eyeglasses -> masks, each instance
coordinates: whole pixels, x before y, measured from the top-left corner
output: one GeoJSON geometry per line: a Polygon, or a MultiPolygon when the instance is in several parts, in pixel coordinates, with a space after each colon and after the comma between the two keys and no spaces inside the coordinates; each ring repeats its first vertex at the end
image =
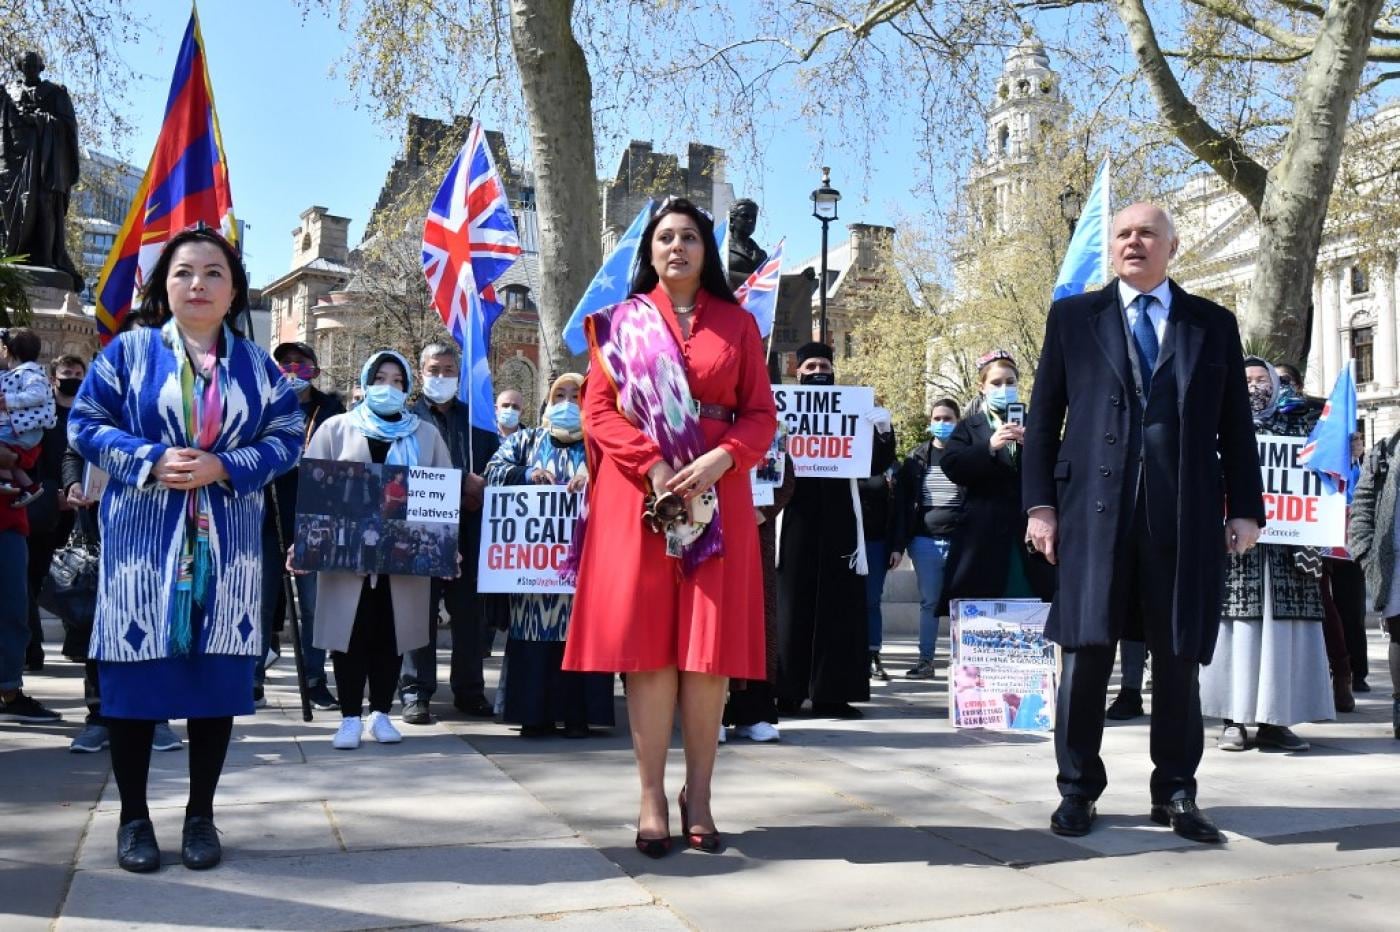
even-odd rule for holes
{"type": "MultiPolygon", "coordinates": [[[[668,195],[657,207],[655,213],[659,214],[673,203],[684,199],[679,196],[673,195],[668,195]]],[[[699,205],[692,202],[688,202],[700,213],[713,223],[714,217],[710,211],[699,205]]]]}

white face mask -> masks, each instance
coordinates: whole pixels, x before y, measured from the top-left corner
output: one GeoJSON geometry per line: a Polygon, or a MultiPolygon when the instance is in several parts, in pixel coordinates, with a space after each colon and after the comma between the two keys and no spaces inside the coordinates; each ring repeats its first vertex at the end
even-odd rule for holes
{"type": "Polygon", "coordinates": [[[423,380],[422,392],[432,403],[441,404],[457,396],[459,381],[458,377],[430,376],[425,376],[423,380]]]}

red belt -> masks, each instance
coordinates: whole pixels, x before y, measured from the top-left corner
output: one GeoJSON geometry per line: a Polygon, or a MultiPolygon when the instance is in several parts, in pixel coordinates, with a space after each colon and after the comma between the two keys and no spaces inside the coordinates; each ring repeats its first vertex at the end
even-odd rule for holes
{"type": "Polygon", "coordinates": [[[736,411],[721,405],[705,403],[695,403],[695,409],[698,417],[707,418],[733,423],[736,418],[736,411]]]}

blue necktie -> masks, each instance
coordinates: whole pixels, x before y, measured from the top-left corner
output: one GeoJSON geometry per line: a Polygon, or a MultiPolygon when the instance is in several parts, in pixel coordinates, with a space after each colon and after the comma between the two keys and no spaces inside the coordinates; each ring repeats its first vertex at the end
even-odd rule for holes
{"type": "Polygon", "coordinates": [[[1132,301],[1137,310],[1136,319],[1132,327],[1132,332],[1140,363],[1144,395],[1148,392],[1159,354],[1159,341],[1148,310],[1155,298],[1149,294],[1141,294],[1132,301]]]}

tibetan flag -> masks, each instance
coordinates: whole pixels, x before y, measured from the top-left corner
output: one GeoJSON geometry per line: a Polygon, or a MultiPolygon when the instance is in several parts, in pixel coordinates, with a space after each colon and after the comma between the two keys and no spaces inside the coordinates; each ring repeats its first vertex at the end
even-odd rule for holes
{"type": "Polygon", "coordinates": [[[1346,492],[1349,500],[1353,490],[1355,469],[1351,453],[1351,439],[1357,420],[1357,394],[1352,361],[1338,374],[1331,395],[1325,403],[1320,417],[1299,454],[1298,462],[1317,474],[1329,492],[1346,492]]]}
{"type": "Polygon", "coordinates": [[[101,272],[96,288],[96,321],[100,341],[104,346],[116,333],[166,242],[180,231],[201,226],[216,229],[237,247],[237,234],[226,157],[215,109],[197,11],[192,11],[176,63],[163,122],[150,162],[123,226],[101,272]]]}

